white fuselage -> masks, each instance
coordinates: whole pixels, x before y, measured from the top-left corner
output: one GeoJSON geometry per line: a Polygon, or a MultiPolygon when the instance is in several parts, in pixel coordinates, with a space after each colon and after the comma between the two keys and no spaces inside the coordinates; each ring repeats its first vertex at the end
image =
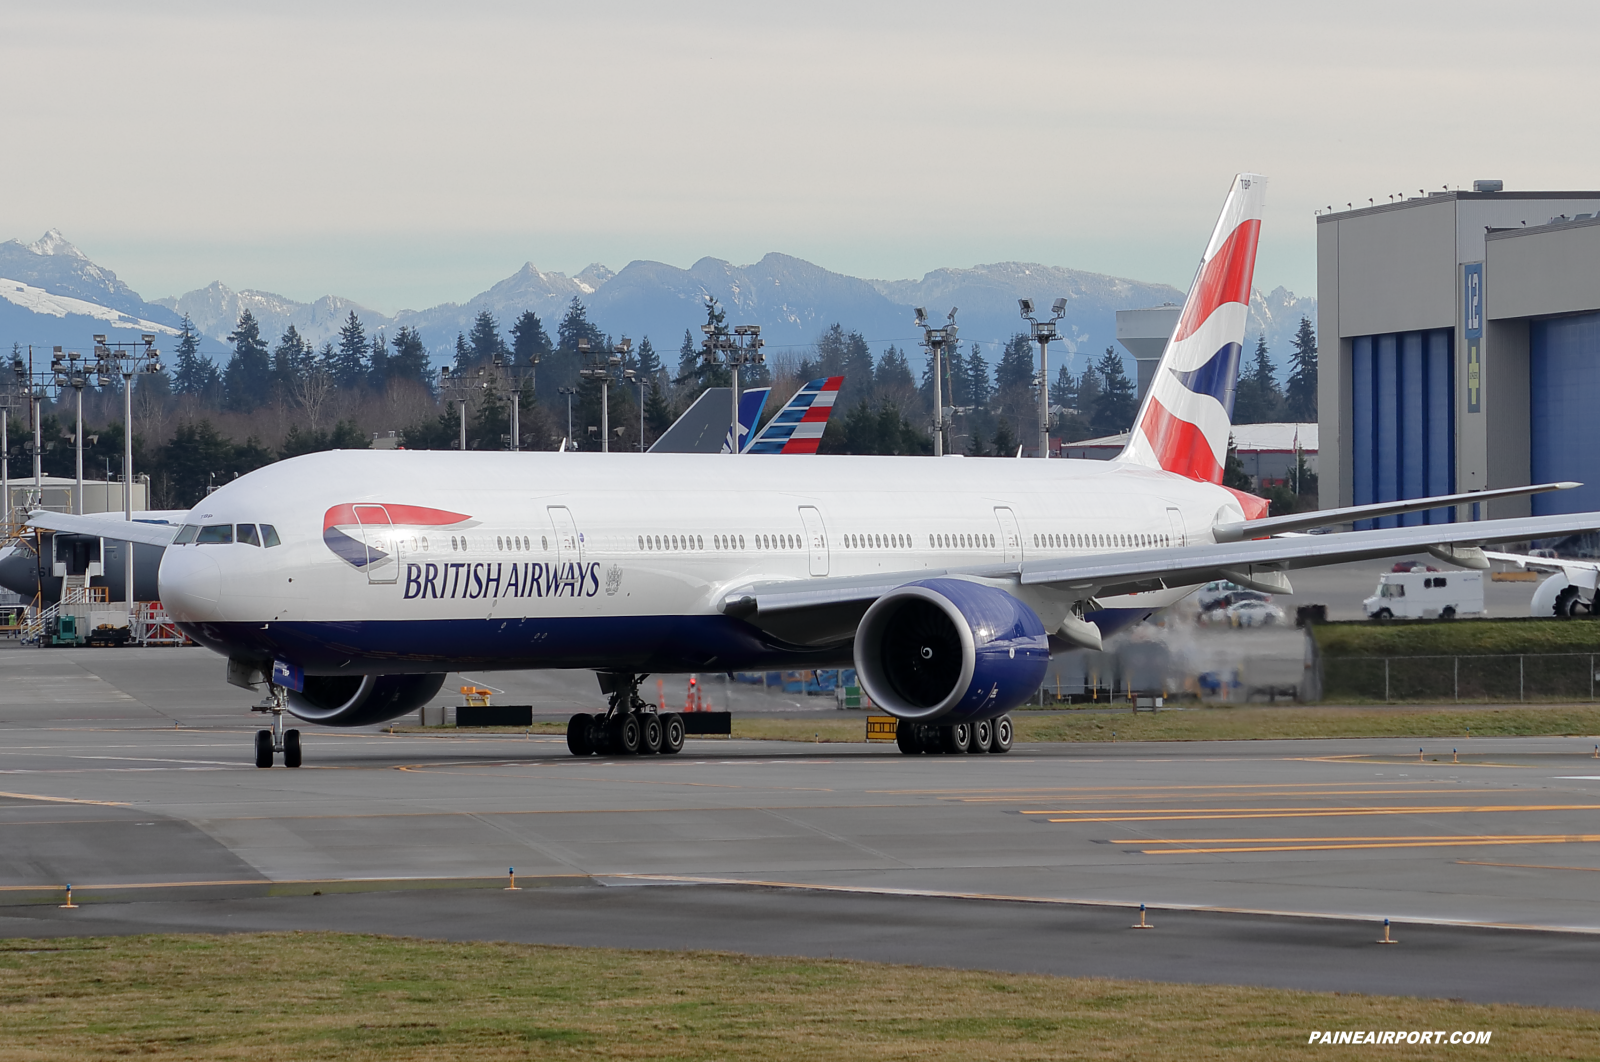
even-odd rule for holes
{"type": "MultiPolygon", "coordinates": [[[[160,574],[163,604],[193,636],[219,650],[284,658],[313,673],[442,670],[458,666],[639,668],[653,670],[735,670],[840,656],[838,647],[793,652],[717,609],[727,592],[752,583],[964,571],[1006,579],[998,570],[1027,560],[1209,542],[1214,521],[1243,518],[1235,496],[1220,487],[1121,462],[902,457],[336,451],[290,459],[251,473],[209,495],[185,520],[195,527],[271,525],[280,544],[176,544],[165,552],[160,574]]],[[[1147,613],[1182,596],[1188,588],[1121,599],[1147,613]]],[[[1052,602],[1011,580],[1011,589],[1038,609],[1049,628],[1052,602]]]]}

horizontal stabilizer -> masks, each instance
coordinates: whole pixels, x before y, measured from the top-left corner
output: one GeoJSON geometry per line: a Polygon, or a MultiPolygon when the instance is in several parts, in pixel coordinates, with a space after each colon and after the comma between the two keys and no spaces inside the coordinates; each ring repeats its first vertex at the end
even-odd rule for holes
{"type": "Polygon", "coordinates": [[[28,517],[26,525],[47,530],[95,536],[120,541],[128,541],[164,547],[170,545],[178,529],[177,524],[149,523],[138,521],[116,520],[35,510],[28,517]]]}

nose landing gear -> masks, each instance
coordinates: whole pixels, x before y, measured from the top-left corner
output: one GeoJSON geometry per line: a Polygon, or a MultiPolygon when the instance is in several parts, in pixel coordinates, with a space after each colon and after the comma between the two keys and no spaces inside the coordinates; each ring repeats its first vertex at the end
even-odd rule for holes
{"type": "Polygon", "coordinates": [[[297,768],[302,765],[302,750],[299,729],[284,729],[284,715],[288,708],[287,693],[285,688],[270,683],[268,695],[260,702],[252,707],[252,711],[271,713],[271,728],[258,730],[255,736],[255,767],[260,768],[269,768],[273,766],[275,754],[282,753],[284,767],[297,768]]]}
{"type": "Polygon", "coordinates": [[[622,755],[675,754],[682,750],[684,738],[683,719],[676,713],[663,713],[639,697],[639,686],[646,675],[600,674],[602,691],[611,695],[608,710],[603,713],[578,713],[569,720],[567,735],[568,748],[575,756],[618,754],[622,755]]]}

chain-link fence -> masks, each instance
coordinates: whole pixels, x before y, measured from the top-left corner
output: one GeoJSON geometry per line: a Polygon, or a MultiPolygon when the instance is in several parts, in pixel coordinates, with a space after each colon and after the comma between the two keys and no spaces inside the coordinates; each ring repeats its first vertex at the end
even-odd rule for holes
{"type": "Polygon", "coordinates": [[[1597,665],[1600,654],[1508,654],[1463,656],[1353,657],[1327,656],[1322,657],[1322,696],[1324,700],[1352,699],[1374,701],[1494,701],[1595,700],[1597,688],[1597,665]]]}

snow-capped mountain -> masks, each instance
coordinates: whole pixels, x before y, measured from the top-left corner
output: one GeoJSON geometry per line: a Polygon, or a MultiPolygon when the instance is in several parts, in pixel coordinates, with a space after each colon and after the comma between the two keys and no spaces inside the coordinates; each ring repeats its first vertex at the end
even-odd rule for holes
{"type": "MultiPolygon", "coordinates": [[[[982,343],[992,360],[999,345],[1025,327],[1016,300],[1027,296],[1043,311],[1058,296],[1068,300],[1055,355],[1076,371],[1114,344],[1116,310],[1181,302],[1184,293],[1172,287],[1061,267],[1015,262],[933,270],[918,280],[867,280],[840,274],[791,256],[771,252],[756,263],[742,266],[708,256],[685,269],[657,262],[635,261],[616,273],[597,263],[572,276],[528,265],[464,303],[386,315],[333,295],[306,304],[265,291],[230,288],[219,281],[183,295],[146,302],[111,272],[91,261],[54,229],[36,242],[0,242],[0,342],[88,348],[91,335],[111,328],[169,333],[189,314],[213,355],[221,354],[242,310],[250,309],[270,344],[291,324],[315,345],[333,338],[352,311],[371,333],[406,325],[417,330],[439,363],[450,358],[457,334],[469,331],[477,314],[487,309],[505,332],[525,309],[537,312],[551,336],[573,297],[582,301],[592,322],[614,337],[650,338],[669,366],[686,328],[698,344],[708,296],[722,304],[730,324],[760,324],[771,355],[802,352],[833,322],[862,333],[877,350],[892,342],[908,350],[914,366],[921,361],[912,308],[923,305],[937,322],[955,305],[962,343],[982,343]]],[[[1315,321],[1316,301],[1279,288],[1253,292],[1249,336],[1265,334],[1275,361],[1283,368],[1302,314],[1315,321]]]]}

